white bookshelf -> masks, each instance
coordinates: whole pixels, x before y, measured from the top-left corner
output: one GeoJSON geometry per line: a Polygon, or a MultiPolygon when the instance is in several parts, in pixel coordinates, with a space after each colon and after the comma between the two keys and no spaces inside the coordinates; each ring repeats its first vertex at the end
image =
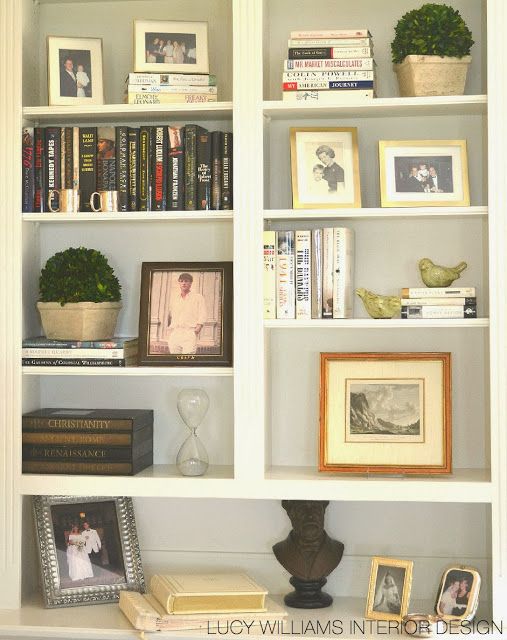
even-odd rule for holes
{"type": "MultiPolygon", "coordinates": [[[[280,499],[329,499],[325,529],[345,544],[345,557],[326,587],[336,598],[330,617],[362,617],[371,555],[384,555],[414,560],[413,606],[432,607],[442,570],[454,562],[477,566],[483,577],[482,617],[507,620],[507,390],[506,265],[507,85],[500,55],[507,26],[505,0],[447,0],[463,14],[474,35],[473,61],[465,97],[399,98],[388,52],[393,26],[402,13],[421,4],[415,0],[358,0],[344,8],[333,0],[322,0],[316,12],[313,0],[276,0],[107,0],[3,0],[0,6],[2,108],[0,112],[0,293],[2,342],[0,346],[0,523],[0,638],[137,638],[113,604],[52,611],[42,609],[30,496],[41,494],[133,496],[145,574],[172,568],[243,567],[276,595],[289,591],[288,576],[273,557],[270,546],[287,535],[290,527],[280,499]],[[234,368],[132,367],[121,369],[21,367],[21,338],[41,332],[34,306],[40,268],[51,254],[75,243],[100,249],[109,257],[123,285],[123,305],[118,328],[122,335],[137,335],[141,261],[226,260],[234,260],[234,368]],[[20,147],[22,126],[194,122],[206,127],[234,131],[234,212],[198,212],[58,215],[21,213],[20,147]],[[453,474],[447,477],[339,475],[317,472],[318,410],[318,354],[322,351],[451,351],[453,359],[453,474]],[[460,283],[478,287],[481,317],[475,320],[378,321],[369,319],[357,299],[353,319],[309,322],[262,320],[262,229],[313,228],[336,220],[356,230],[356,284],[381,293],[395,293],[399,287],[417,285],[416,259],[427,255],[449,265],[464,259],[470,264],[460,283]],[[134,477],[21,475],[21,414],[43,406],[109,407],[114,397],[115,406],[155,409],[155,465],[134,477]],[[346,27],[369,26],[374,38],[380,97],[373,102],[331,107],[301,107],[281,102],[280,82],[286,41],[292,29],[319,28],[334,24],[346,27]],[[132,65],[132,20],[138,18],[208,21],[211,72],[217,74],[220,103],[149,107],[120,104],[124,80],[132,65]],[[378,139],[468,139],[472,207],[389,209],[379,208],[378,139]],[[342,210],[291,210],[288,128],[320,125],[358,127],[363,208],[342,210]],[[45,35],[81,35],[104,38],[106,105],[87,108],[47,107],[45,35]],[[174,404],[179,389],[198,385],[206,389],[212,402],[200,434],[210,454],[211,469],[201,478],[183,478],[173,463],[186,434],[174,404]]],[[[293,620],[309,615],[291,611],[293,620]]]]}

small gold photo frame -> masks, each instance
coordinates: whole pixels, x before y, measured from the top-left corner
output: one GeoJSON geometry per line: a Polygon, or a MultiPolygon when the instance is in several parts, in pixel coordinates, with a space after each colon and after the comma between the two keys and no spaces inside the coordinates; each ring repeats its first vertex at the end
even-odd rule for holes
{"type": "Polygon", "coordinates": [[[481,578],[479,572],[473,567],[461,566],[453,566],[444,571],[439,588],[435,608],[436,613],[445,620],[472,620],[477,610],[479,599],[479,594],[481,582],[481,578]]]}
{"type": "Polygon", "coordinates": [[[412,580],[413,561],[407,560],[402,560],[384,557],[373,557],[371,567],[369,586],[365,615],[365,619],[384,620],[394,620],[401,621],[408,611],[412,580]]]}

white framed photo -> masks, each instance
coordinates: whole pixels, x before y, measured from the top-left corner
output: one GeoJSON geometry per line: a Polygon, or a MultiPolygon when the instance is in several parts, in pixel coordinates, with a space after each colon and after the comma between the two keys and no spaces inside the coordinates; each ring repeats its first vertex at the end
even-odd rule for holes
{"type": "Polygon", "coordinates": [[[48,65],[48,101],[50,106],[63,105],[99,105],[104,104],[102,47],[102,38],[85,38],[48,36],[47,41],[48,65]]]}
{"type": "Polygon", "coordinates": [[[209,73],[208,44],[208,24],[203,22],[162,21],[157,20],[134,20],[134,66],[136,72],[171,73],[209,73]]]}

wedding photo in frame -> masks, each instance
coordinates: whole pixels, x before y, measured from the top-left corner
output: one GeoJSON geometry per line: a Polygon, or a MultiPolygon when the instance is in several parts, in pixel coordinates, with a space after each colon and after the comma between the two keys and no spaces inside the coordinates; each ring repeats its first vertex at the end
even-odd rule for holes
{"type": "Polygon", "coordinates": [[[376,620],[395,620],[400,621],[407,613],[409,604],[412,581],[413,562],[409,560],[402,560],[384,557],[374,557],[372,560],[365,618],[376,620]]]}
{"type": "Polygon", "coordinates": [[[361,207],[361,200],[357,128],[351,127],[290,127],[290,141],[293,208],[324,208],[361,207]]]}
{"type": "Polygon", "coordinates": [[[33,496],[33,507],[41,570],[44,602],[46,607],[51,608],[93,604],[118,601],[121,590],[145,592],[145,583],[136,528],[132,499],[127,497],[81,497],[59,496],[33,496]]]}
{"type": "Polygon", "coordinates": [[[134,66],[136,72],[167,73],[209,73],[208,38],[208,24],[203,22],[162,21],[157,20],[134,20],[134,66]]]}
{"type": "Polygon", "coordinates": [[[445,570],[442,576],[438,592],[435,608],[436,613],[445,620],[472,620],[478,608],[481,579],[479,572],[475,569],[471,567],[459,565],[451,567],[445,570]]]}
{"type": "Polygon", "coordinates": [[[48,36],[47,41],[48,69],[48,102],[49,106],[64,105],[104,105],[103,73],[102,38],[88,38],[48,36]]]}
{"type": "Polygon", "coordinates": [[[139,327],[139,364],[157,366],[232,366],[232,344],[233,326],[232,303],[233,275],[232,262],[160,262],[142,264],[139,327]]]}
{"type": "Polygon", "coordinates": [[[381,200],[381,207],[463,206],[470,206],[466,140],[399,140],[395,141],[379,141],[379,153],[381,200]]]}
{"type": "Polygon", "coordinates": [[[398,353],[320,353],[320,410],[319,471],[359,473],[438,474],[451,474],[451,353],[398,353]]]}

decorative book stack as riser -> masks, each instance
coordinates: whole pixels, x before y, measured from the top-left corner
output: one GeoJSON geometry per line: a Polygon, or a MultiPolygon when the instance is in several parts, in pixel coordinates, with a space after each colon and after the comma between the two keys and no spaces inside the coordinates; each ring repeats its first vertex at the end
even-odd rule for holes
{"type": "Polygon", "coordinates": [[[133,475],[153,464],[153,410],[93,409],[70,409],[48,408],[24,414],[22,420],[22,439],[23,473],[32,473],[108,475],[133,475]]]}
{"type": "Polygon", "coordinates": [[[137,364],[138,341],[137,337],[115,337],[110,340],[80,341],[76,340],[59,340],[49,339],[42,336],[38,336],[24,339],[22,343],[22,366],[87,366],[118,367],[133,366],[137,364]]]}

